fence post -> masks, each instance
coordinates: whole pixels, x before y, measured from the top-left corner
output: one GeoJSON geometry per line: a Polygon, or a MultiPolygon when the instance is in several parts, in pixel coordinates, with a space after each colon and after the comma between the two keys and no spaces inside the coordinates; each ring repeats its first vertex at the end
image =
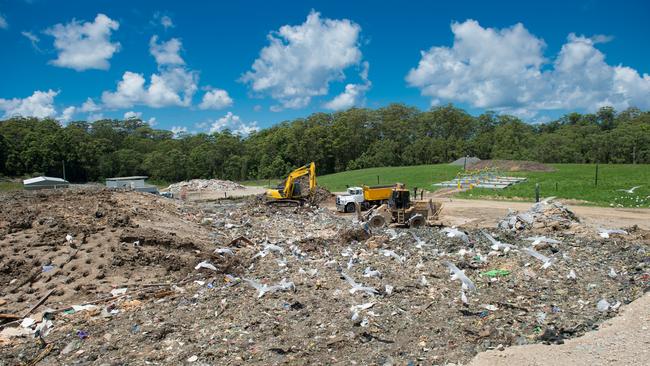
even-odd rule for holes
{"type": "Polygon", "coordinates": [[[536,183],[535,188],[535,198],[536,202],[539,202],[540,200],[540,188],[539,183],[536,183]]]}
{"type": "Polygon", "coordinates": [[[595,174],[595,187],[597,187],[598,183],[598,173],[599,167],[598,163],[596,163],[595,174]]]}
{"type": "Polygon", "coordinates": [[[377,183],[379,186],[380,179],[379,175],[377,175],[377,183]]]}

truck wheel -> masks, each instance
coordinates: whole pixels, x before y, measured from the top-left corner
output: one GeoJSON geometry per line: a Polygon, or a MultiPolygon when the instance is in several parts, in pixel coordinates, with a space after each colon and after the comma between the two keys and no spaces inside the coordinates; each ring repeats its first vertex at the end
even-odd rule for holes
{"type": "Polygon", "coordinates": [[[355,211],[355,204],[351,202],[347,204],[346,204],[345,208],[345,212],[348,213],[356,212],[355,211]]]}
{"type": "Polygon", "coordinates": [[[409,219],[409,227],[414,228],[419,228],[425,225],[425,220],[423,216],[421,215],[416,215],[409,219]]]}
{"type": "Polygon", "coordinates": [[[371,228],[381,228],[385,226],[386,222],[384,217],[380,215],[375,215],[370,218],[368,223],[371,228]]]}

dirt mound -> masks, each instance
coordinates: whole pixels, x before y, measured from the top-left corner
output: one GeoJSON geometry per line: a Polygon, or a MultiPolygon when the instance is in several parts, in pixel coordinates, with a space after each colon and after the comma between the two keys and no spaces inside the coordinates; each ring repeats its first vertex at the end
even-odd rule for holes
{"type": "Polygon", "coordinates": [[[19,192],[5,195],[0,203],[0,282],[0,298],[8,302],[7,311],[19,311],[34,303],[49,290],[53,290],[50,301],[62,303],[72,301],[77,302],[109,293],[114,286],[128,286],[149,281],[181,278],[188,273],[197,262],[197,252],[209,242],[207,231],[201,239],[201,232],[192,227],[193,235],[182,231],[187,225],[182,214],[172,201],[144,193],[116,191],[92,188],[57,191],[19,192]]]}
{"type": "Polygon", "coordinates": [[[467,170],[476,170],[488,168],[495,168],[499,170],[512,172],[523,171],[552,172],[556,169],[545,164],[531,161],[503,160],[482,160],[467,166],[467,170]]]}

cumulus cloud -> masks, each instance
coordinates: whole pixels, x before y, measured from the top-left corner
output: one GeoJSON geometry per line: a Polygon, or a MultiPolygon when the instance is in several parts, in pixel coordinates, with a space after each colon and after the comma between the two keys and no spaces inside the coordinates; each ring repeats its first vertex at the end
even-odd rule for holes
{"type": "Polygon", "coordinates": [[[126,113],[125,111],[123,118],[126,119],[141,119],[142,117],[142,112],[128,111],[126,113]]]}
{"type": "Polygon", "coordinates": [[[368,62],[363,62],[363,69],[360,75],[363,83],[359,84],[347,84],[343,92],[335,97],[330,101],[324,104],[325,108],[333,110],[342,110],[361,105],[365,103],[365,93],[371,88],[371,83],[368,79],[368,70],[369,66],[368,62]]]}
{"type": "Polygon", "coordinates": [[[58,24],[46,30],[45,33],[55,38],[54,45],[58,52],[58,58],[49,62],[56,66],[70,68],[80,71],[91,69],[98,69],[105,70],[110,67],[109,59],[120,49],[120,42],[111,42],[111,34],[119,28],[119,23],[102,14],[98,14],[93,22],[89,22],[81,23],[74,19],[69,23],[65,24],[58,24]]]}
{"type": "Polygon", "coordinates": [[[3,14],[0,14],[0,29],[7,29],[9,26],[7,21],[3,14]]]}
{"type": "Polygon", "coordinates": [[[204,110],[207,109],[222,109],[231,106],[233,102],[232,98],[228,95],[227,91],[220,89],[214,89],[206,92],[203,96],[202,101],[199,105],[199,108],[204,110]]]}
{"type": "Polygon", "coordinates": [[[176,38],[173,38],[166,42],[158,43],[158,36],[154,35],[150,40],[150,52],[154,57],[158,65],[184,65],[185,63],[180,54],[182,44],[180,40],[176,38]]]}
{"type": "Polygon", "coordinates": [[[605,61],[605,56],[594,46],[598,43],[610,41],[611,37],[599,35],[590,38],[571,34],[555,59],[551,62],[544,57],[545,44],[543,40],[533,35],[520,23],[505,29],[485,28],[472,19],[461,23],[452,23],[451,28],[454,35],[454,42],[452,47],[433,47],[427,51],[423,51],[418,66],[410,70],[406,78],[409,85],[419,88],[422,94],[431,98],[431,104],[436,105],[443,102],[456,102],[467,103],[474,107],[488,108],[529,117],[536,115],[539,111],[581,108],[587,110],[594,110],[603,105],[611,105],[619,109],[634,105],[644,109],[650,107],[650,77],[646,73],[642,76],[635,70],[622,66],[610,66],[605,61]]]}
{"type": "Polygon", "coordinates": [[[102,93],[102,100],[105,105],[110,108],[127,108],[137,105],[145,105],[154,108],[159,108],[169,106],[190,106],[192,97],[197,89],[198,76],[195,72],[180,68],[163,69],[159,74],[153,74],[148,85],[145,85],[146,81],[142,74],[134,73],[129,71],[125,72],[114,93],[106,91],[102,93]]]}
{"type": "Polygon", "coordinates": [[[6,99],[0,98],[0,110],[4,111],[4,118],[7,118],[17,116],[42,118],[55,116],[56,110],[54,106],[54,98],[60,93],[57,91],[49,90],[47,91],[36,91],[30,96],[22,99],[20,98],[6,99]]]}
{"type": "Polygon", "coordinates": [[[88,113],[97,112],[101,110],[100,106],[96,104],[92,98],[86,98],[88,99],[84,102],[80,108],[80,111],[83,112],[88,113]]]}
{"type": "Polygon", "coordinates": [[[209,133],[219,132],[227,129],[234,133],[239,135],[246,136],[252,133],[259,131],[260,129],[255,121],[248,123],[244,122],[239,116],[235,115],[231,112],[227,112],[226,115],[210,123],[209,133]]]}
{"type": "Polygon", "coordinates": [[[70,121],[75,113],[77,108],[74,106],[70,106],[66,108],[65,108],[61,114],[61,115],[57,117],[58,120],[64,123],[66,123],[70,121]]]}
{"type": "Polygon", "coordinates": [[[268,35],[269,45],[263,48],[249,71],[242,76],[241,81],[250,84],[250,88],[257,93],[270,96],[281,104],[272,109],[279,110],[285,108],[302,108],[309,104],[312,97],[326,95],[331,81],[344,79],[343,71],[350,66],[360,64],[362,56],[359,45],[360,26],[346,19],[340,20],[322,19],[319,13],[312,11],[303,24],[295,26],[286,25],[268,35]]]}
{"type": "Polygon", "coordinates": [[[179,137],[179,135],[187,133],[187,129],[186,127],[178,126],[172,126],[171,131],[173,133],[174,137],[179,137]]]}
{"type": "Polygon", "coordinates": [[[150,51],[158,65],[158,73],[152,74],[148,84],[143,74],[127,71],[123,74],[122,78],[118,83],[116,92],[104,91],[102,95],[102,101],[108,108],[129,108],[136,105],[143,105],[155,108],[174,106],[186,107],[191,105],[192,98],[198,87],[198,73],[183,66],[184,62],[179,54],[183,44],[176,38],[158,45],[158,38],[153,36],[150,43],[150,51]]]}

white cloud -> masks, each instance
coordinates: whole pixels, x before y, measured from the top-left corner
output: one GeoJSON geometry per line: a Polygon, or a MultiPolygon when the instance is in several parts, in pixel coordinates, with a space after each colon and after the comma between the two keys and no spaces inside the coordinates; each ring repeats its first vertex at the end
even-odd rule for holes
{"type": "Polygon", "coordinates": [[[123,117],[125,120],[128,119],[141,119],[142,117],[142,112],[128,111],[129,112],[125,112],[123,117]]]}
{"type": "Polygon", "coordinates": [[[154,57],[158,65],[184,65],[185,63],[180,54],[182,44],[180,40],[176,38],[173,38],[166,42],[158,43],[158,36],[154,35],[150,40],[150,52],[154,57]]]}
{"type": "Polygon", "coordinates": [[[157,123],[156,117],[152,117],[148,119],[147,122],[151,127],[155,126],[157,123]]]}
{"type": "Polygon", "coordinates": [[[252,90],[257,93],[269,95],[281,104],[271,109],[278,110],[285,108],[301,108],[307,106],[314,96],[327,95],[330,81],[345,79],[343,72],[347,67],[358,64],[363,56],[358,46],[359,40],[360,26],[346,19],[341,20],[321,19],[319,13],[312,11],[303,24],[295,26],[286,25],[268,35],[269,45],[261,49],[259,58],[254,61],[252,69],[243,75],[241,81],[249,83],[252,90]]]}
{"type": "Polygon", "coordinates": [[[160,18],[160,22],[162,26],[166,29],[171,28],[175,27],[174,26],[172,19],[169,16],[165,15],[160,18]]]}
{"type": "Polygon", "coordinates": [[[152,74],[149,85],[145,86],[145,80],[142,74],[133,73],[129,71],[125,72],[115,92],[104,91],[102,94],[102,100],[105,105],[110,108],[127,108],[137,105],[145,105],[154,108],[158,108],[170,106],[190,106],[192,98],[197,89],[198,76],[195,72],[187,70],[183,68],[172,68],[168,69],[164,69],[158,74],[152,74]]]}
{"type": "Polygon", "coordinates": [[[369,66],[368,62],[364,62],[362,71],[360,75],[361,79],[365,82],[361,84],[354,84],[350,83],[345,86],[345,90],[330,101],[324,104],[325,108],[338,111],[339,110],[347,109],[352,107],[361,105],[365,103],[365,93],[371,88],[371,83],[368,79],[368,70],[369,66]]]}
{"type": "Polygon", "coordinates": [[[54,105],[54,99],[59,93],[58,91],[48,90],[47,92],[41,91],[35,91],[31,96],[21,99],[20,98],[6,99],[0,98],[0,110],[5,111],[4,118],[16,116],[45,118],[54,116],[56,112],[54,105]]]}
{"type": "Polygon", "coordinates": [[[0,29],[7,29],[9,26],[7,21],[3,14],[0,14],[0,29]]]}
{"type": "Polygon", "coordinates": [[[227,91],[220,89],[214,89],[206,92],[201,100],[203,101],[199,104],[199,108],[204,110],[207,109],[220,109],[225,108],[231,106],[233,102],[232,98],[228,95],[227,91]]]}
{"type": "Polygon", "coordinates": [[[105,119],[105,116],[101,113],[90,113],[87,118],[89,122],[94,122],[96,121],[105,119]]]}
{"type": "Polygon", "coordinates": [[[37,50],[38,51],[40,51],[38,44],[40,42],[40,38],[34,34],[28,31],[22,31],[21,34],[29,40],[33,48],[37,50]]]}
{"type": "Polygon", "coordinates": [[[80,109],[81,112],[85,112],[87,113],[92,112],[96,112],[100,110],[101,110],[100,106],[96,104],[92,98],[87,98],[87,99],[82,105],[80,109]]]}
{"type": "Polygon", "coordinates": [[[610,41],[611,37],[600,35],[589,38],[571,34],[550,67],[543,54],[545,47],[544,41],[531,34],[521,23],[505,29],[484,28],[472,19],[461,23],[453,23],[451,27],[454,37],[453,47],[435,47],[423,52],[417,67],[410,70],[406,78],[409,85],[420,88],[422,95],[431,97],[432,106],[444,102],[456,102],[467,103],[474,107],[493,109],[532,118],[541,110],[583,109],[592,111],[603,105],[613,105],[618,110],[633,105],[643,108],[650,106],[650,77],[646,73],[642,76],[635,70],[621,66],[610,66],[605,61],[605,57],[594,44],[610,41]]]}
{"type": "Polygon", "coordinates": [[[108,108],[129,108],[135,105],[143,105],[155,108],[174,106],[181,106],[186,107],[191,105],[192,98],[198,87],[198,73],[181,66],[184,62],[178,53],[182,46],[181,42],[176,38],[158,45],[156,35],[150,41],[150,50],[157,62],[159,72],[152,74],[148,86],[143,74],[126,71],[119,82],[115,92],[106,91],[102,92],[102,101],[108,108]]]}
{"type": "MultiPolygon", "coordinates": [[[[239,116],[235,115],[231,112],[227,112],[225,116],[218,119],[214,121],[208,123],[211,123],[209,131],[210,133],[219,132],[227,129],[234,133],[239,135],[246,136],[252,133],[259,131],[260,129],[255,121],[249,123],[243,122],[239,116]]],[[[204,126],[206,124],[198,124],[204,126]]]]}
{"type": "Polygon", "coordinates": [[[181,134],[187,133],[187,129],[186,127],[178,126],[172,126],[171,131],[173,133],[174,137],[178,137],[181,134]]]}
{"type": "Polygon", "coordinates": [[[119,23],[102,14],[98,14],[93,22],[89,22],[81,23],[74,19],[69,23],[65,24],[58,24],[46,30],[45,33],[55,38],[54,45],[58,52],[58,58],[49,62],[55,66],[71,68],[80,71],[91,69],[96,69],[107,70],[110,66],[108,61],[120,48],[120,42],[110,42],[111,33],[119,28],[119,23]]]}
{"type": "Polygon", "coordinates": [[[68,106],[70,107],[65,108],[61,114],[61,115],[57,117],[58,120],[64,123],[66,123],[70,121],[75,113],[76,113],[76,107],[72,106],[68,106]]]}

